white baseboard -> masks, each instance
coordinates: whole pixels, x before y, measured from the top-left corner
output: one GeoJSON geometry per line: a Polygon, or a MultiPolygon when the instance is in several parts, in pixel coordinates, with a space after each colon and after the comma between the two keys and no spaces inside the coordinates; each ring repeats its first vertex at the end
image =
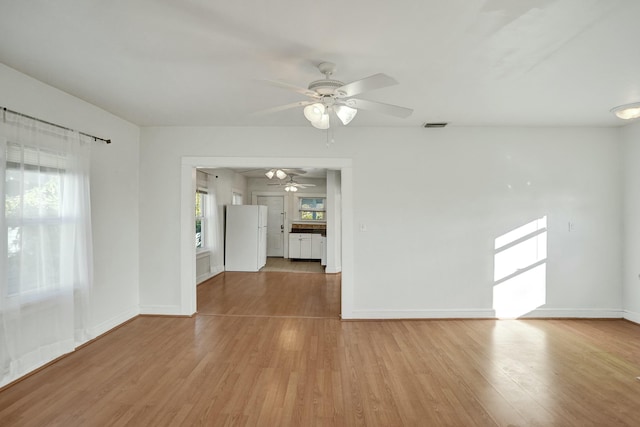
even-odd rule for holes
{"type": "Polygon", "coordinates": [[[97,337],[113,329],[140,314],[138,307],[132,307],[105,321],[89,329],[89,333],[92,339],[93,338],[97,337]]]}
{"type": "Polygon", "coordinates": [[[211,272],[208,273],[197,277],[196,282],[197,286],[205,281],[210,279],[223,272],[224,271],[224,267],[212,267],[211,272]]]}
{"type": "Polygon", "coordinates": [[[624,319],[626,319],[632,322],[640,324],[640,313],[627,310],[625,310],[624,313],[624,319]]]}
{"type": "MultiPolygon", "coordinates": [[[[453,319],[493,319],[497,318],[494,310],[490,309],[449,309],[427,310],[391,310],[381,309],[379,310],[355,310],[347,316],[343,315],[343,319],[453,319]]],[[[518,318],[623,318],[623,310],[607,309],[546,309],[542,308],[530,312],[518,318]]],[[[640,322],[640,314],[635,313],[636,318],[640,322]]],[[[624,317],[633,320],[625,315],[624,317]]]]}
{"type": "Polygon", "coordinates": [[[354,310],[349,317],[342,316],[346,319],[432,319],[463,318],[494,318],[495,314],[493,310],[482,309],[462,310],[390,310],[382,309],[380,310],[354,310]]]}
{"type": "Polygon", "coordinates": [[[161,315],[178,316],[182,316],[181,307],[172,305],[151,305],[147,306],[140,306],[140,314],[147,315],[161,315]]]}
{"type": "Polygon", "coordinates": [[[522,318],[529,318],[533,317],[538,318],[604,318],[618,319],[623,317],[623,310],[613,309],[554,309],[540,308],[519,317],[522,318]]]}
{"type": "Polygon", "coordinates": [[[341,267],[339,266],[331,266],[327,265],[326,267],[325,265],[325,273],[331,274],[340,273],[341,273],[341,267]]]}

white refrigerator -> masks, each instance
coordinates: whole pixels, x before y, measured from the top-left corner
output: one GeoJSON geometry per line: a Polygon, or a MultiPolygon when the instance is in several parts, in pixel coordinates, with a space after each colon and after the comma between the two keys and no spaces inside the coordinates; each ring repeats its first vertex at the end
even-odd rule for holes
{"type": "Polygon", "coordinates": [[[226,210],[225,260],[225,271],[237,271],[256,272],[266,265],[267,213],[267,207],[259,205],[227,205],[226,210]]]}

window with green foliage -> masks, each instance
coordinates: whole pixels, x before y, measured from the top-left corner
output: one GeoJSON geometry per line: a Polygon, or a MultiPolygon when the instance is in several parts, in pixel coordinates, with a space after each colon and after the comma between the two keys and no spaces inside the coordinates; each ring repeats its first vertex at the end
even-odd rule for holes
{"type": "Polygon", "coordinates": [[[205,244],[204,237],[206,220],[205,215],[205,199],[207,194],[205,192],[198,190],[195,195],[195,248],[203,248],[205,244]]]}
{"type": "Polygon", "coordinates": [[[326,199],[321,197],[300,197],[299,200],[299,220],[320,221],[326,221],[326,199]]]}

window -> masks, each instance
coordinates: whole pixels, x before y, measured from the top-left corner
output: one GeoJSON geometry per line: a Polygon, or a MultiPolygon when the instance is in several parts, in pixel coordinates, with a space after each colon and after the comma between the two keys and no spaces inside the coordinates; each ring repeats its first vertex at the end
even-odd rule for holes
{"type": "Polygon", "coordinates": [[[18,115],[6,112],[0,131],[0,174],[4,180],[0,187],[0,196],[3,200],[0,216],[0,232],[5,240],[0,260],[0,369],[0,386],[7,384],[34,367],[42,365],[66,353],[73,351],[77,344],[87,341],[91,336],[89,325],[92,266],[90,192],[90,139],[85,140],[79,133],[65,130],[18,115]]]}
{"type": "Polygon", "coordinates": [[[64,154],[21,146],[16,144],[8,143],[6,150],[6,172],[5,214],[7,229],[7,263],[8,295],[27,294],[57,288],[60,282],[60,257],[61,239],[64,223],[70,219],[63,218],[62,193],[66,159],[64,154]],[[36,263],[39,268],[24,268],[25,263],[36,263]],[[49,254],[44,261],[42,258],[42,252],[49,254]]]}
{"type": "Polygon", "coordinates": [[[322,197],[316,197],[312,198],[306,197],[299,197],[299,220],[320,221],[326,221],[326,199],[322,197]]]}
{"type": "Polygon", "coordinates": [[[205,243],[206,217],[206,201],[207,193],[201,190],[197,190],[195,196],[195,246],[197,249],[205,247],[205,243]]]}
{"type": "Polygon", "coordinates": [[[232,193],[232,205],[242,205],[243,203],[243,197],[242,193],[234,191],[232,193]]]}

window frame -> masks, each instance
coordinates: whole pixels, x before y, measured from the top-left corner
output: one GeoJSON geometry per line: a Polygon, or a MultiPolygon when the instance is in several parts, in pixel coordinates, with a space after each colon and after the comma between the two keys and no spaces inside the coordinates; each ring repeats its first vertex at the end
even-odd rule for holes
{"type": "Polygon", "coordinates": [[[301,194],[295,196],[297,200],[296,203],[297,207],[296,220],[301,221],[318,223],[327,222],[327,210],[326,205],[327,199],[326,195],[316,194],[301,194]],[[323,208],[303,208],[302,205],[304,199],[322,199],[323,203],[322,202],[323,208]],[[311,213],[314,218],[308,219],[303,218],[303,212],[311,213]],[[318,213],[322,213],[323,218],[315,218],[318,213]]]}
{"type": "MultiPolygon", "coordinates": [[[[64,225],[77,220],[75,216],[64,215],[62,196],[65,190],[68,156],[59,150],[35,147],[27,143],[15,142],[2,138],[1,145],[4,152],[1,157],[4,164],[3,171],[4,200],[2,205],[4,246],[3,254],[6,258],[7,279],[7,297],[13,299],[21,299],[25,302],[34,302],[47,299],[41,293],[54,292],[61,286],[60,269],[48,268],[45,272],[50,280],[38,280],[35,286],[24,286],[32,283],[26,278],[20,277],[20,282],[16,287],[13,283],[10,263],[12,256],[20,257],[29,255],[29,246],[24,239],[25,233],[36,228],[40,234],[50,230],[51,243],[59,247],[64,225]],[[43,191],[53,181],[54,191],[48,194],[55,196],[56,209],[48,213],[35,215],[24,215],[25,205],[31,191],[43,191]],[[21,171],[19,203],[23,214],[16,218],[6,210],[11,197],[7,191],[8,182],[12,170],[21,171]],[[25,190],[30,174],[36,174],[38,178],[38,185],[25,190]],[[15,243],[11,244],[8,240],[13,234],[15,243]],[[47,179],[42,182],[42,176],[47,179]],[[17,247],[11,251],[11,246],[17,247]]],[[[51,266],[60,265],[59,257],[53,257],[51,266]]],[[[43,203],[42,196],[37,196],[37,203],[43,203]]],[[[37,209],[40,214],[43,209],[37,209]]]]}
{"type": "Polygon", "coordinates": [[[206,250],[207,246],[206,236],[207,220],[207,210],[206,208],[208,192],[204,189],[198,188],[195,193],[194,208],[194,229],[195,247],[196,251],[206,250]],[[199,204],[200,210],[200,215],[198,215],[198,198],[200,198],[199,204]],[[200,235],[200,245],[198,245],[198,234],[200,235]],[[198,233],[198,221],[200,224],[200,232],[198,233]]]}

